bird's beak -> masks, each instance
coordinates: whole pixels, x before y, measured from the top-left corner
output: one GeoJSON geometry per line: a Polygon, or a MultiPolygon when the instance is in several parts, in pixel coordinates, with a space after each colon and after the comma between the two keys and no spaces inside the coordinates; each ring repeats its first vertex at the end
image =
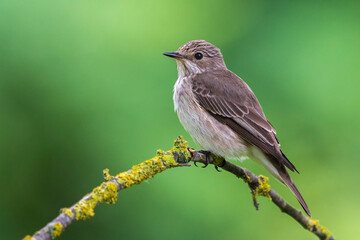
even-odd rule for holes
{"type": "Polygon", "coordinates": [[[166,52],[164,53],[163,54],[163,55],[174,58],[183,58],[183,56],[177,52],[166,52]]]}

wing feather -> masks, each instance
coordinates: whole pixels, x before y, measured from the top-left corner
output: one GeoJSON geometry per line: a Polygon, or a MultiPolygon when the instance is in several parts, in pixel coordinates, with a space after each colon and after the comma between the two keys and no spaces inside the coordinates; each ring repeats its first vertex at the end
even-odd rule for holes
{"type": "Polygon", "coordinates": [[[297,171],[293,164],[287,159],[280,149],[280,145],[275,135],[276,131],[266,118],[258,101],[254,94],[244,81],[230,71],[225,70],[208,73],[197,74],[193,79],[192,84],[192,89],[198,104],[215,117],[219,121],[227,125],[244,139],[250,143],[255,145],[282,163],[292,171],[297,171]]]}

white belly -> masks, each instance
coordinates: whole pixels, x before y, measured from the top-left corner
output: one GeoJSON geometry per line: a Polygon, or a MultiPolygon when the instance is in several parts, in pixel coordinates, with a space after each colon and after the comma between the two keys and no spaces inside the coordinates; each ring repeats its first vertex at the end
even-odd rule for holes
{"type": "Polygon", "coordinates": [[[190,134],[193,139],[203,150],[207,150],[217,155],[230,159],[234,159],[243,160],[248,154],[247,147],[242,139],[227,126],[220,123],[202,108],[197,103],[193,95],[190,81],[186,78],[179,78],[175,85],[173,100],[174,98],[175,112],[176,110],[181,123],[185,129],[190,134]]]}

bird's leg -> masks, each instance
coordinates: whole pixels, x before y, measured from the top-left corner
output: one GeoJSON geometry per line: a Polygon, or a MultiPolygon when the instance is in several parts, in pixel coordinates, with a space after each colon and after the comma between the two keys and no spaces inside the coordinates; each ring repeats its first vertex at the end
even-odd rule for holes
{"type": "MultiPolygon", "coordinates": [[[[205,162],[203,168],[207,167],[208,166],[210,162],[210,158],[212,153],[209,151],[203,150],[197,151],[191,148],[188,148],[188,150],[190,153],[192,157],[193,157],[196,152],[200,153],[205,155],[205,162]]],[[[214,160],[213,165],[214,163],[215,169],[219,172],[221,171],[217,168],[225,166],[226,162],[224,158],[213,156],[216,157],[212,160],[214,160]]],[[[198,161],[193,161],[195,166],[198,167],[196,163],[198,161]]]]}
{"type": "Polygon", "coordinates": [[[225,158],[224,160],[223,158],[221,164],[217,165],[215,165],[215,167],[216,171],[221,172],[218,168],[218,167],[222,167],[225,166],[226,162],[225,158]]]}
{"type": "MultiPolygon", "coordinates": [[[[197,151],[191,148],[188,148],[188,150],[192,156],[193,156],[195,152],[198,152],[204,154],[206,158],[205,161],[207,162],[203,163],[206,165],[202,167],[205,168],[210,162],[210,157],[211,153],[212,152],[203,150],[197,151]]],[[[196,163],[196,161],[194,161],[194,165],[197,167],[198,167],[196,163]]]]}
{"type": "Polygon", "coordinates": [[[210,162],[211,151],[210,153],[210,151],[200,150],[201,151],[197,151],[205,155],[206,159],[205,157],[205,161],[206,161],[204,166],[203,167],[203,168],[207,167],[210,162]]]}

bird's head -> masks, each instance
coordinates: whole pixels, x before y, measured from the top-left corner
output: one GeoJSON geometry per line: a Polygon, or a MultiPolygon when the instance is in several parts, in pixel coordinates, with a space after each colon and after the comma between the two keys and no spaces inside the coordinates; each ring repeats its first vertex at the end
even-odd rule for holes
{"type": "Polygon", "coordinates": [[[177,51],[173,52],[166,52],[162,54],[176,59],[179,77],[183,77],[192,74],[201,73],[205,71],[210,71],[217,70],[222,68],[226,68],[222,55],[219,49],[215,46],[203,40],[195,40],[187,43],[180,47],[177,51]]]}

